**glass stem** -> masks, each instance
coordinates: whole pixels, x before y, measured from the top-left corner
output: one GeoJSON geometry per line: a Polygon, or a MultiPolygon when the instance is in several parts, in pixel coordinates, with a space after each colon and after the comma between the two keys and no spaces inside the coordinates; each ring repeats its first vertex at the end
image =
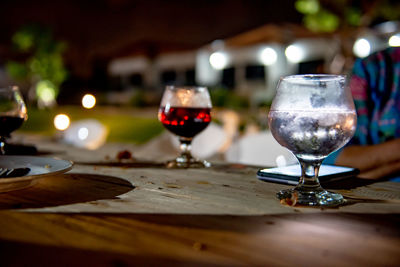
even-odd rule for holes
{"type": "Polygon", "coordinates": [[[180,144],[181,156],[182,157],[188,160],[192,158],[191,151],[191,146],[192,138],[179,137],[180,144]]]}
{"type": "Polygon", "coordinates": [[[0,137],[0,155],[5,155],[6,151],[5,153],[5,141],[4,137],[0,137]]]}
{"type": "Polygon", "coordinates": [[[318,177],[319,171],[322,161],[312,161],[314,162],[305,161],[301,159],[299,159],[299,160],[301,167],[301,176],[297,187],[310,188],[310,189],[321,188],[320,183],[318,177]]]}

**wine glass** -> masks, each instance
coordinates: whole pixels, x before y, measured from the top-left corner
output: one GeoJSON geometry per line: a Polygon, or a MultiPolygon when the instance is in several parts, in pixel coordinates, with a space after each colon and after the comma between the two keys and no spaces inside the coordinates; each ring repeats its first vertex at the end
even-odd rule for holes
{"type": "Polygon", "coordinates": [[[167,86],[163,94],[158,114],[158,118],[165,128],[179,137],[181,154],[174,160],[167,162],[167,168],[192,168],[211,167],[210,163],[204,160],[195,159],[191,154],[191,143],[193,138],[207,127],[211,121],[211,110],[212,106],[209,93],[206,87],[191,87],[185,86],[181,87],[171,86],[167,86]]]}
{"type": "Polygon", "coordinates": [[[283,146],[290,150],[297,158],[301,166],[301,175],[298,185],[292,189],[280,191],[277,196],[283,203],[310,206],[335,206],[344,204],[345,200],[342,195],[326,191],[320,186],[318,174],[321,163],[329,154],[344,146],[351,138],[355,131],[357,118],[351,93],[346,83],[346,77],[341,75],[294,75],[281,78],[278,84],[276,95],[272,103],[268,117],[269,127],[275,139],[283,146]]]}
{"type": "Polygon", "coordinates": [[[20,127],[27,118],[27,110],[24,101],[20,92],[17,86],[11,86],[4,88],[0,88],[0,154],[2,155],[6,154],[6,138],[9,138],[11,133],[12,132],[20,127]]]}

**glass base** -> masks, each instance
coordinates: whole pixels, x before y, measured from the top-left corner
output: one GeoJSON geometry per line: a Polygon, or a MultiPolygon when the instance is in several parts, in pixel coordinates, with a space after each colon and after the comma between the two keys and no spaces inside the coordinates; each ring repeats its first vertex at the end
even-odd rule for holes
{"type": "Polygon", "coordinates": [[[200,160],[192,157],[188,159],[188,158],[183,157],[179,157],[174,160],[169,161],[166,163],[166,167],[169,168],[206,168],[211,167],[211,163],[205,160],[200,160]]]}
{"type": "Polygon", "coordinates": [[[329,207],[333,207],[345,204],[346,201],[342,195],[335,193],[329,192],[321,188],[314,189],[310,189],[298,187],[286,190],[282,190],[277,193],[277,198],[280,199],[281,203],[292,206],[298,205],[301,206],[314,206],[329,207]]]}

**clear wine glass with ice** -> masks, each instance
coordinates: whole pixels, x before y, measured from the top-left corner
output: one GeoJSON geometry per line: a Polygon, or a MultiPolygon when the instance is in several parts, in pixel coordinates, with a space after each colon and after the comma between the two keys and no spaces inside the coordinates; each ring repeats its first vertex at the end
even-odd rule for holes
{"type": "Polygon", "coordinates": [[[196,168],[209,167],[212,165],[207,161],[194,158],[191,153],[191,143],[193,138],[207,127],[211,121],[211,110],[212,106],[210,96],[206,87],[191,87],[185,86],[181,87],[171,86],[167,86],[163,94],[158,114],[158,118],[165,128],[179,137],[181,154],[174,160],[167,162],[167,168],[196,168]]]}
{"type": "Polygon", "coordinates": [[[27,110],[24,101],[20,92],[17,86],[9,86],[11,87],[0,88],[0,154],[2,155],[6,154],[6,139],[10,137],[10,133],[21,127],[23,123],[27,118],[27,110]]]}
{"type": "Polygon", "coordinates": [[[275,139],[283,146],[290,150],[297,158],[301,166],[301,175],[298,185],[292,189],[279,191],[276,196],[283,202],[287,201],[306,206],[335,206],[343,204],[345,201],[342,195],[326,191],[319,183],[318,174],[321,163],[328,155],[344,146],[351,138],[355,131],[357,118],[351,93],[346,83],[346,76],[336,75],[294,75],[281,78],[277,87],[277,91],[268,115],[269,127],[275,139]]]}

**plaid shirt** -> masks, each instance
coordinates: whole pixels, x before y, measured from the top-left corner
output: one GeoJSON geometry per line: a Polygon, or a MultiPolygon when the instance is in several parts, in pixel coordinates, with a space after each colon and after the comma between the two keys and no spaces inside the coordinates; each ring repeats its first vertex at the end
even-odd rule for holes
{"type": "MultiPolygon", "coordinates": [[[[373,54],[363,59],[357,59],[354,64],[350,81],[350,85],[357,113],[357,128],[354,136],[347,145],[367,145],[378,144],[396,138],[400,138],[400,47],[387,49],[373,54]]],[[[341,150],[331,153],[324,161],[324,164],[334,164],[341,150]]]]}
{"type": "Polygon", "coordinates": [[[393,47],[373,54],[363,59],[357,59],[354,65],[350,82],[350,86],[354,100],[358,117],[356,133],[350,143],[351,144],[365,145],[378,144],[396,138],[400,137],[400,47],[393,47]]]}

